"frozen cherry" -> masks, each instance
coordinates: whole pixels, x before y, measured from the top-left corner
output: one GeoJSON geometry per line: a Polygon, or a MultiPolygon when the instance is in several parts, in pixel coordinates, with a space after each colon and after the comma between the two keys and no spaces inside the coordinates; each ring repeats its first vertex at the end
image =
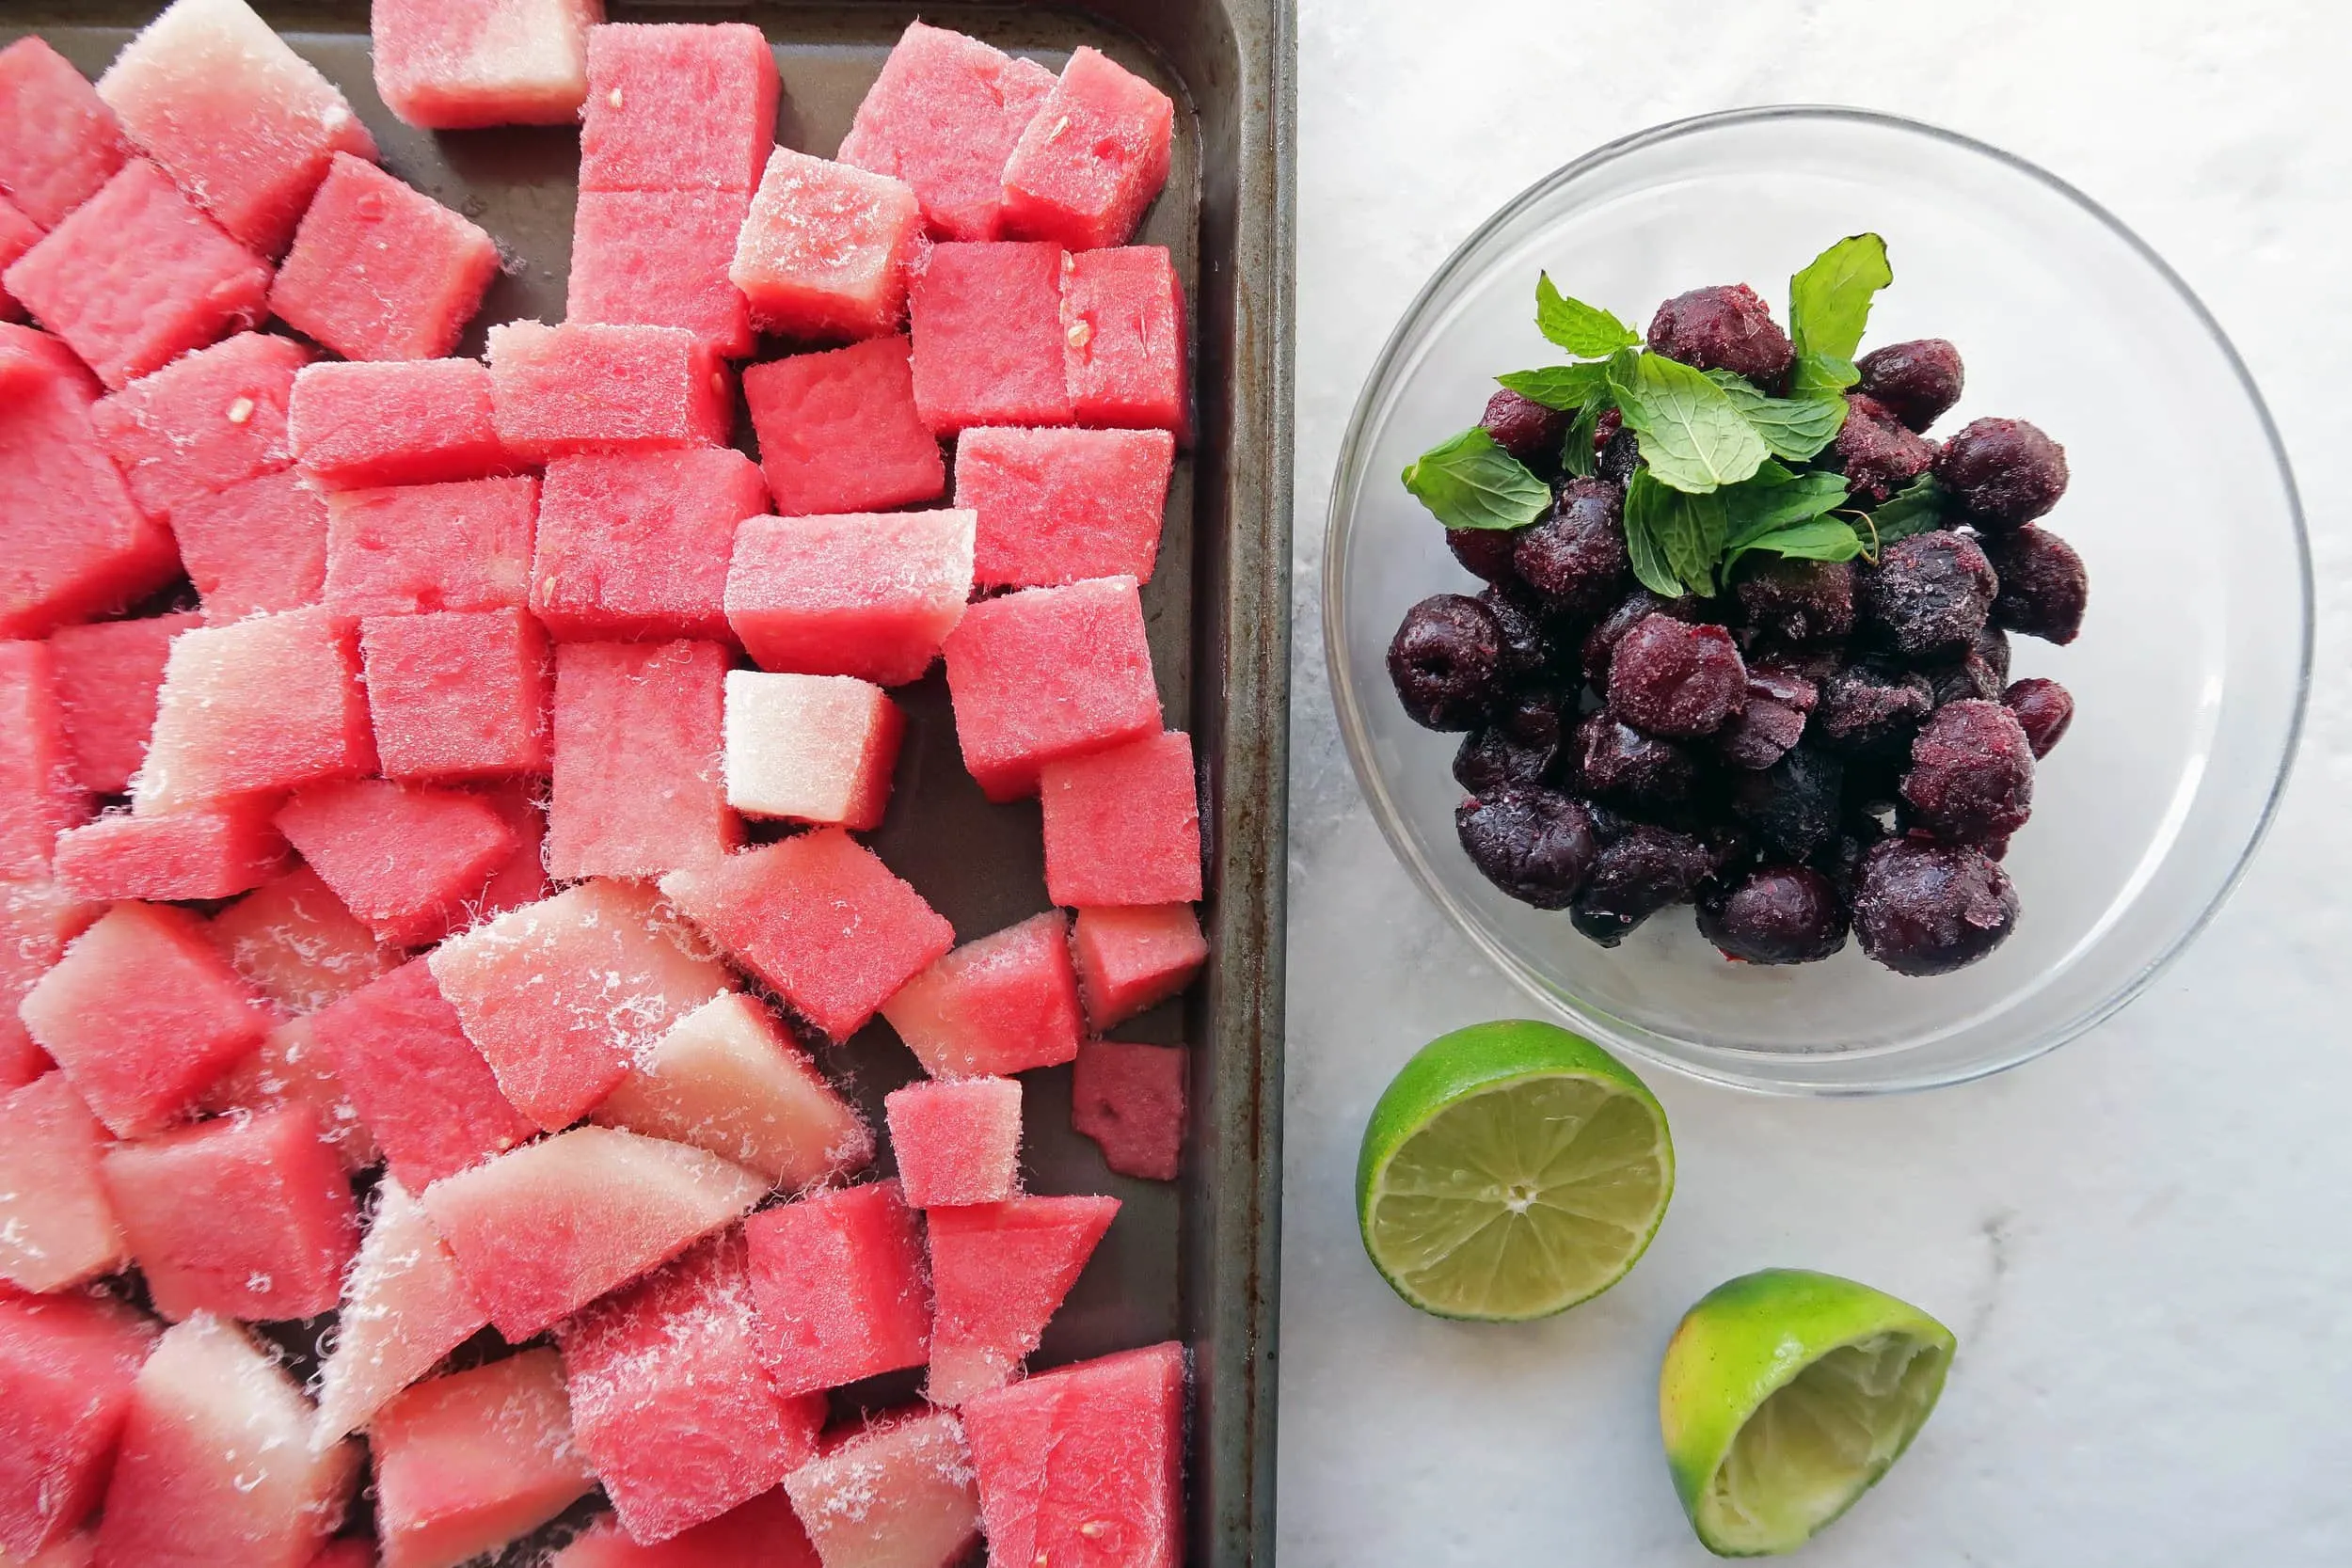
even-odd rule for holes
{"type": "Polygon", "coordinates": [[[1608,448],[1623,429],[1622,413],[1617,407],[1612,406],[1605,409],[1596,420],[1593,438],[1596,456],[1608,448]]]}
{"type": "Polygon", "coordinates": [[[1478,723],[1495,696],[1502,649],[1502,633],[1487,608],[1472,597],[1450,594],[1429,596],[1409,609],[1389,648],[1388,668],[1403,706],[1415,722],[1435,730],[1467,730],[1478,723]]]}
{"type": "MultiPolygon", "coordinates": [[[[1599,478],[1622,487],[1628,485],[1640,465],[1639,440],[1633,431],[1619,428],[1612,435],[1597,456],[1597,471],[1599,478]]],[[[1617,417],[1613,410],[1611,417],[1617,417]]]]}
{"type": "Polygon", "coordinates": [[[1802,737],[1808,715],[1818,704],[1818,688],[1813,681],[1786,668],[1749,665],[1746,704],[1742,713],[1714,736],[1719,754],[1733,767],[1753,770],[1766,769],[1779,761],[1802,737]]]}
{"type": "Polygon", "coordinates": [[[1853,928],[1863,949],[1872,959],[1899,974],[1923,977],[1949,973],[1980,959],[2000,944],[2015,927],[2020,906],[2013,884],[1995,860],[1974,847],[1894,838],[1873,847],[1863,859],[1852,901],[1853,928]]]}
{"type": "Polygon", "coordinates": [[[1800,643],[1843,639],[1853,631],[1855,569],[1851,562],[1817,562],[1759,553],[1747,557],[1744,573],[1734,591],[1741,610],[1757,629],[1788,641],[1800,643]]]}
{"type": "Polygon", "coordinates": [[[1959,657],[1927,668],[1922,672],[1929,678],[1937,707],[1964,699],[1998,700],[2003,687],[2002,675],[1973,648],[1959,657]]]}
{"type": "Polygon", "coordinates": [[[1475,596],[1494,620],[1502,641],[1498,672],[1506,679],[1518,680],[1538,676],[1549,668],[1557,655],[1549,617],[1524,594],[1491,586],[1475,596]]]}
{"type": "Polygon", "coordinates": [[[2018,718],[1999,702],[1966,699],[1942,706],[1920,731],[1912,747],[1913,767],[1901,783],[1900,793],[1913,823],[1943,842],[1985,844],[2002,839],[2023,826],[2030,815],[2034,757],[2028,737],[2018,718]]]}
{"type": "Polygon", "coordinates": [[[1843,901],[1830,879],[1808,866],[1780,865],[1756,869],[1724,893],[1700,899],[1697,911],[1698,930],[1728,957],[1757,964],[1779,965],[1814,962],[1827,958],[1844,947],[1849,923],[1843,901]]]}
{"type": "Polygon", "coordinates": [[[1790,339],[1772,319],[1766,302],[1744,283],[1694,290],[1667,300],[1660,307],[1647,330],[1647,347],[1661,356],[1704,370],[1726,370],[1770,391],[1779,388],[1794,359],[1790,339]]]}
{"type": "Polygon", "coordinates": [[[1957,532],[1937,531],[1906,537],[1885,547],[1877,565],[1858,574],[1857,599],[1863,624],[1883,641],[1913,659],[1957,651],[1969,644],[1987,623],[1999,584],[1994,567],[1975,540],[1957,532]]]}
{"type": "Polygon", "coordinates": [[[1715,857],[1708,846],[1696,836],[1647,824],[1630,823],[1599,847],[1571,911],[1572,925],[1583,935],[1604,946],[1614,947],[1643,921],[1662,909],[1689,899],[1714,868],[1715,857]]]}
{"type": "Polygon", "coordinates": [[[1514,738],[1524,744],[1558,748],[1565,746],[1578,705],[1577,696],[1546,684],[1533,684],[1518,689],[1500,709],[1498,721],[1514,738]]]}
{"type": "Polygon", "coordinates": [[[1833,445],[1834,466],[1846,475],[1851,494],[1862,504],[1876,506],[1931,467],[1936,456],[1933,444],[1904,425],[1889,407],[1867,395],[1848,394],[1849,414],[1833,445]]]}
{"type": "Polygon", "coordinates": [[[1928,339],[1883,346],[1856,361],[1861,377],[1856,388],[1890,408],[1910,430],[1923,433],[1957,404],[1964,386],[1963,367],[1957,348],[1947,340],[1928,339]]]}
{"type": "Polygon", "coordinates": [[[1808,858],[1832,840],[1840,826],[1845,767],[1836,755],[1800,743],[1769,768],[1739,774],[1732,787],[1732,808],[1741,820],[1795,859],[1808,858]]]}
{"type": "Polygon", "coordinates": [[[1586,715],[1577,727],[1574,746],[1575,776],[1584,793],[1621,800],[1635,804],[1673,804],[1688,799],[1698,780],[1698,770],[1692,758],[1677,746],[1629,728],[1604,711],[1586,715]]]}
{"type": "Polygon", "coordinates": [[[1513,897],[1538,909],[1566,908],[1583,884],[1596,858],[1597,846],[1591,819],[1582,803],[1558,791],[1538,787],[1510,786],[1466,801],[1456,810],[1457,832],[1466,853],[1490,881],[1513,897]]]}
{"type": "Polygon", "coordinates": [[[1623,721],[1650,734],[1674,737],[1694,737],[1712,734],[1739,713],[1745,701],[1745,666],[1731,635],[1722,626],[1691,624],[1655,612],[1637,623],[1618,641],[1612,654],[1606,695],[1609,709],[1623,721]]]}
{"type": "Polygon", "coordinates": [[[1490,584],[1505,585],[1516,581],[1512,560],[1519,531],[1493,529],[1450,529],[1445,531],[1448,548],[1463,568],[1490,584]]]}
{"type": "Polygon", "coordinates": [[[1945,444],[1934,464],[1935,476],[1974,518],[1994,526],[2025,523],[2048,513],[2066,490],[2069,474],[2063,447],[2027,421],[2004,419],[1980,419],[1963,428],[1945,444]]]}
{"type": "Polygon", "coordinates": [[[1689,596],[1667,600],[1643,588],[1636,588],[1588,632],[1581,645],[1582,668],[1587,680],[1597,690],[1605,690],[1611,660],[1616,644],[1635,625],[1652,614],[1663,614],[1681,620],[1695,622],[1704,618],[1703,602],[1689,596]]]}
{"type": "Polygon", "coordinates": [[[1501,723],[1477,729],[1466,736],[1454,760],[1453,774],[1458,784],[1474,796],[1487,796],[1512,785],[1535,785],[1545,781],[1559,759],[1560,748],[1557,742],[1548,745],[1522,740],[1501,723]]]}
{"type": "Polygon", "coordinates": [[[2067,734],[2075,709],[2071,693],[2058,682],[2044,678],[2025,678],[2011,684],[2002,695],[2002,703],[2014,714],[2023,729],[2037,759],[2045,757],[2067,734]]]}
{"type": "Polygon", "coordinates": [[[1548,479],[1558,473],[1565,436],[1574,416],[1547,406],[1506,388],[1496,392],[1487,403],[1480,423],[1499,447],[1540,476],[1548,479]]]}
{"type": "Polygon", "coordinates": [[[1972,641],[1972,652],[1979,657],[2005,683],[2009,678],[2011,663],[2011,650],[2008,636],[1999,626],[1988,624],[1972,641]]]}
{"type": "Polygon", "coordinates": [[[1622,491],[1603,480],[1575,479],[1563,487],[1551,516],[1517,533],[1513,565],[1518,578],[1563,613],[1580,617],[1598,616],[1623,594],[1629,577],[1628,552],[1620,518],[1622,491]]]}
{"type": "Polygon", "coordinates": [[[2000,580],[1992,618],[2002,628],[2065,645],[2078,635],[2087,607],[2087,573],[2079,555],[2062,539],[2041,527],[2027,527],[1988,538],[1984,548],[2000,580]]]}
{"type": "Polygon", "coordinates": [[[1932,689],[1924,675],[1862,661],[1839,670],[1821,684],[1820,701],[1811,722],[1829,748],[1849,758],[1902,753],[1916,729],[1935,705],[1932,689]]]}

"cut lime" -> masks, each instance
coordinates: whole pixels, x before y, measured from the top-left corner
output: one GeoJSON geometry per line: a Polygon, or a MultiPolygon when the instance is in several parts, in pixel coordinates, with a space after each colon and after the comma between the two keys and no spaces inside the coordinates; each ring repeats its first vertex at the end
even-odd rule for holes
{"type": "Polygon", "coordinates": [[[1708,1294],[1686,1314],[1668,1347],[1660,1378],[1661,1427],[1674,1483],[1702,1544],[1721,1556],[1762,1556],[1792,1551],[1847,1511],[1902,1454],[1934,1408],[1955,1349],[1953,1334],[1931,1316],[1889,1295],[1836,1276],[1797,1270],[1767,1270],[1730,1280],[1708,1294]]]}
{"type": "Polygon", "coordinates": [[[1657,1229],[1671,1195],[1675,1164],[1665,1117],[1657,1101],[1633,1073],[1594,1043],[1545,1022],[1506,1021],[1474,1025],[1434,1039],[1412,1058],[1383,1093],[1365,1131],[1358,1166],[1357,1199],[1361,1234],[1371,1260],[1396,1291],[1417,1308],[1449,1317],[1486,1321],[1521,1321],[1558,1312],[1606,1291],[1633,1267],[1657,1229]]]}

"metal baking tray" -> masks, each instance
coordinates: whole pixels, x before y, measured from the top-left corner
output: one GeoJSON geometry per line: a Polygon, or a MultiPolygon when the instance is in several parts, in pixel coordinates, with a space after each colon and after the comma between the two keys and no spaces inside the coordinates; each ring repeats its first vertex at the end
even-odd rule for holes
{"type": "MultiPolygon", "coordinates": [[[[1114,1193],[1121,1213],[1046,1338],[1039,1366],[1177,1337],[1193,1347],[1195,1380],[1189,1477],[1192,1563],[1226,1568],[1273,1562],[1275,1353],[1279,1209],[1290,515],[1294,22],[1290,0],[1097,0],[1049,8],[931,1],[920,14],[1057,69],[1076,44],[1090,43],[1162,86],[1179,103],[1172,177],[1137,238],[1172,250],[1192,310],[1197,439],[1179,460],[1158,569],[1143,596],[1168,721],[1191,730],[1203,770],[1211,969],[1188,995],[1115,1032],[1118,1037],[1193,1047],[1193,1106],[1184,1179],[1173,1186],[1115,1177],[1068,1123],[1068,1069],[1027,1074],[1025,1156],[1033,1191],[1114,1193]]],[[[478,353],[488,323],[523,317],[562,320],[578,157],[574,130],[521,127],[433,135],[400,124],[379,102],[370,78],[366,0],[260,1],[256,8],[345,91],[379,142],[386,166],[486,227],[509,261],[460,353],[478,353]]],[[[969,940],[1046,907],[1037,805],[990,806],[961,767],[945,684],[936,673],[898,694],[911,719],[890,815],[874,844],[969,940]]],[[[784,81],[779,142],[829,157],[914,5],[610,1],[612,21],[753,21],[773,40],[784,81]]],[[[0,0],[0,43],[38,31],[94,78],[160,0],[0,0]]],[[[879,1022],[825,1060],[879,1125],[882,1094],[914,1075],[913,1061],[879,1022]]],[[[914,1396],[913,1374],[847,1390],[844,1405],[880,1405],[914,1396]]],[[[315,1325],[287,1325],[274,1336],[300,1360],[313,1348],[315,1325]]]]}

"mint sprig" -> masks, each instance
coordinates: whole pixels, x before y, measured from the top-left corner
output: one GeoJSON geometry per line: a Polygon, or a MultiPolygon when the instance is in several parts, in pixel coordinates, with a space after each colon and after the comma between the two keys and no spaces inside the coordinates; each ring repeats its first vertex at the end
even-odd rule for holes
{"type": "Polygon", "coordinates": [[[1406,467],[1402,477],[1405,486],[1449,529],[1510,530],[1533,524],[1551,509],[1551,488],[1501,447],[1484,428],[1474,426],[1434,448],[1406,467]]]}
{"type": "Polygon", "coordinates": [[[1843,427],[1850,406],[1841,395],[1773,398],[1758,390],[1753,384],[1728,371],[1708,371],[1706,374],[1721,388],[1777,458],[1794,462],[1809,461],[1829,445],[1843,427]]]}
{"type": "Polygon", "coordinates": [[[1820,356],[1831,361],[1850,362],[1860,346],[1876,293],[1893,283],[1883,238],[1867,231],[1836,242],[1790,278],[1790,335],[1798,356],[1820,356]]]}
{"type": "Polygon", "coordinates": [[[1867,514],[1880,546],[1919,533],[1941,528],[1951,506],[1950,498],[1931,474],[1923,473],[1903,490],[1898,492],[1867,514]]]}
{"type": "Polygon", "coordinates": [[[1608,393],[1607,368],[1604,361],[1586,361],[1504,373],[1496,378],[1499,384],[1523,397],[1559,411],[1577,411],[1608,393]]]}
{"type": "Polygon", "coordinates": [[[1851,560],[1863,552],[1863,541],[1851,525],[1828,515],[1846,500],[1849,487],[1842,476],[1820,471],[1794,473],[1776,463],[1767,463],[1752,482],[1724,493],[1733,519],[1722,563],[1725,575],[1747,553],[1758,550],[1788,556],[1825,561],[1851,560]]]}
{"type": "Polygon", "coordinates": [[[1536,323],[1543,336],[1573,356],[1581,359],[1600,358],[1640,342],[1640,335],[1608,310],[1562,295],[1546,274],[1539,273],[1536,293],[1536,323]]]}
{"type": "Polygon", "coordinates": [[[1702,372],[1659,355],[1624,350],[1609,360],[1609,383],[1627,427],[1635,430],[1643,457],[1658,482],[1690,494],[1703,494],[1749,479],[1771,454],[1767,444],[1724,390],[1702,372]]]}

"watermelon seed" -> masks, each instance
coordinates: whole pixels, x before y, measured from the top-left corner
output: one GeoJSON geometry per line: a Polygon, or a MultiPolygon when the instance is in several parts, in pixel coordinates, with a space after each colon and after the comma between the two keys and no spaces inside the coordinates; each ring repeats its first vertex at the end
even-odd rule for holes
{"type": "Polygon", "coordinates": [[[608,103],[612,109],[618,110],[622,108],[624,96],[622,87],[615,86],[608,95],[608,103]]]}
{"type": "Polygon", "coordinates": [[[1084,348],[1090,340],[1092,328],[1089,323],[1082,321],[1072,323],[1067,331],[1067,335],[1070,345],[1074,348],[1084,348]]]}
{"type": "Polygon", "coordinates": [[[255,401],[249,397],[239,397],[227,409],[227,419],[231,424],[242,425],[248,421],[255,410],[255,401]]]}

